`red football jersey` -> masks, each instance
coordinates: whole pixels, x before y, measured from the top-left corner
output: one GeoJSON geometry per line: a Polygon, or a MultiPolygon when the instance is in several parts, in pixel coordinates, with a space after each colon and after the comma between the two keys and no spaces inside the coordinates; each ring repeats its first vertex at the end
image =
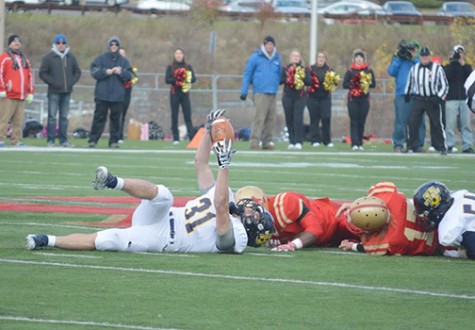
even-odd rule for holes
{"type": "MultiPolygon", "coordinates": [[[[292,239],[298,234],[304,232],[309,232],[317,237],[317,246],[326,246],[338,244],[340,241],[335,241],[335,235],[342,235],[338,231],[342,227],[340,223],[336,220],[335,216],[339,206],[333,203],[327,198],[310,199],[304,195],[293,192],[285,192],[268,198],[269,206],[269,211],[273,217],[275,226],[279,234],[278,237],[280,241],[284,243],[292,239]]],[[[345,225],[343,230],[347,232],[345,225]]]]}
{"type": "Polygon", "coordinates": [[[390,210],[391,216],[389,223],[384,229],[378,232],[370,234],[365,234],[360,238],[365,249],[366,253],[382,255],[430,255],[434,254],[438,244],[436,231],[428,232],[423,231],[416,223],[412,203],[406,199],[405,195],[398,192],[396,186],[390,182],[381,182],[369,188],[368,195],[379,198],[385,202],[390,210]]]}

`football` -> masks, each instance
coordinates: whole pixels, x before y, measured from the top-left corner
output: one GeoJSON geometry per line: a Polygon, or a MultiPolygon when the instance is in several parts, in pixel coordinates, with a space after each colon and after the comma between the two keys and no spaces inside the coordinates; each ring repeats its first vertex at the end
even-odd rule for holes
{"type": "Polygon", "coordinates": [[[210,133],[211,137],[212,143],[225,140],[230,140],[234,141],[234,130],[232,125],[228,119],[222,116],[219,116],[212,124],[210,133]]]}

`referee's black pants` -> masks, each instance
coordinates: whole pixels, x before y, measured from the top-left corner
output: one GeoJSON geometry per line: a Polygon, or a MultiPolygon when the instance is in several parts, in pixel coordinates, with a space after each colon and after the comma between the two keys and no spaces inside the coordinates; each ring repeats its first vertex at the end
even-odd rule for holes
{"type": "Polygon", "coordinates": [[[442,119],[442,114],[441,105],[439,102],[437,97],[425,97],[415,96],[409,119],[409,139],[408,150],[417,151],[418,143],[418,133],[421,122],[423,120],[424,112],[428,115],[430,123],[431,140],[431,145],[439,151],[442,152],[447,150],[445,142],[445,130],[442,119]]]}

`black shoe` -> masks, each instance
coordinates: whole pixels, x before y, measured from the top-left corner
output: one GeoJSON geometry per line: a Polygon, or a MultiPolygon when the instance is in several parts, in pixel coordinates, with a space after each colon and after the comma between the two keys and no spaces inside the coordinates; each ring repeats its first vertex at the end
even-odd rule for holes
{"type": "Polygon", "coordinates": [[[440,153],[440,155],[445,156],[447,156],[447,150],[441,150],[440,153]]]}
{"type": "Polygon", "coordinates": [[[26,238],[26,249],[29,250],[33,250],[37,249],[41,247],[46,247],[48,244],[48,236],[46,235],[40,235],[36,234],[34,235],[28,235],[26,238]]]}
{"type": "Polygon", "coordinates": [[[469,154],[475,153],[475,152],[470,146],[470,148],[463,150],[462,153],[471,153],[469,154]]]}
{"type": "Polygon", "coordinates": [[[109,148],[116,149],[120,148],[119,147],[119,144],[117,143],[111,143],[109,146],[109,148]]]}

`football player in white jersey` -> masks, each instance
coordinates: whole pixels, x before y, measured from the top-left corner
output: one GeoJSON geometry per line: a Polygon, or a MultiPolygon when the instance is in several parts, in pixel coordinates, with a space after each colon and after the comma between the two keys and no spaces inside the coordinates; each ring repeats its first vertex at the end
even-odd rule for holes
{"type": "Polygon", "coordinates": [[[413,198],[417,221],[421,224],[433,229],[438,228],[439,243],[444,246],[461,248],[456,256],[448,251],[444,255],[455,257],[467,257],[470,259],[475,259],[475,194],[465,190],[461,190],[451,193],[443,183],[432,181],[422,184],[416,191],[413,198]]]}
{"type": "MultiPolygon", "coordinates": [[[[167,252],[242,253],[248,242],[247,233],[239,218],[231,216],[229,210],[229,202],[233,200],[228,184],[228,168],[234,152],[231,141],[220,141],[212,145],[210,134],[204,134],[196,152],[195,161],[199,189],[203,195],[190,201],[183,207],[173,207],[173,196],[167,187],[139,179],[120,178],[111,174],[105,166],[98,167],[93,185],[96,190],[109,189],[121,190],[141,200],[132,217],[132,226],[124,229],[111,228],[90,234],[73,234],[65,236],[42,235],[34,234],[26,236],[26,248],[32,250],[47,246],[72,250],[91,250],[133,252],[167,252]],[[217,157],[219,167],[216,181],[209,165],[210,149],[212,148],[217,157]]],[[[217,117],[223,114],[223,109],[209,113],[206,127],[209,131],[210,125],[217,117]]]]}

